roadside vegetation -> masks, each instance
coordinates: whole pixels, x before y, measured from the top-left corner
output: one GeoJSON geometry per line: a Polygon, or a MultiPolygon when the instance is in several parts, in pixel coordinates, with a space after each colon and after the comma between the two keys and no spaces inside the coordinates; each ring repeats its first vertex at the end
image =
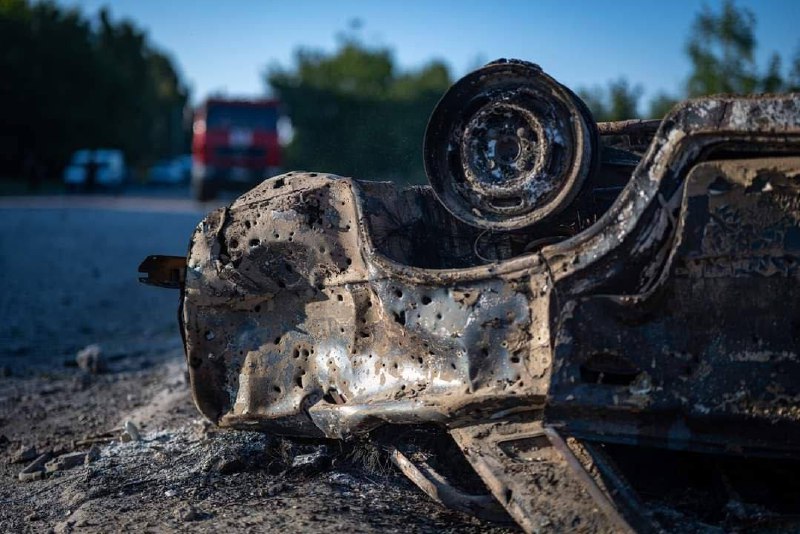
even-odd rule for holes
{"type": "Polygon", "coordinates": [[[185,152],[188,139],[183,115],[190,94],[170,57],[152,44],[144,31],[128,20],[114,20],[105,8],[95,17],[87,17],[76,8],[67,8],[48,2],[29,2],[25,0],[0,0],[0,152],[0,176],[24,178],[33,183],[58,175],[73,151],[83,148],[115,148],[123,150],[129,163],[135,166],[148,165],[159,158],[185,152]]]}
{"type": "Polygon", "coordinates": [[[636,118],[661,118],[678,102],[686,98],[724,93],[731,94],[774,93],[800,91],[800,42],[796,52],[787,65],[777,52],[772,53],[766,66],[756,63],[757,40],[755,36],[756,18],[748,9],[737,7],[733,0],[727,0],[718,13],[705,6],[696,17],[684,48],[691,65],[691,71],[683,83],[682,91],[678,94],[659,93],[645,106],[639,106],[643,91],[641,85],[630,82],[623,76],[608,82],[606,86],[597,86],[579,90],[579,94],[589,106],[597,121],[609,121],[636,118]]]}

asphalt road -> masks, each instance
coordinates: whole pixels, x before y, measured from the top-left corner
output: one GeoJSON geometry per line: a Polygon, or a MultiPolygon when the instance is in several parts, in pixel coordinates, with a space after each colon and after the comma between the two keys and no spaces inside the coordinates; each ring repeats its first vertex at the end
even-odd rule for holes
{"type": "Polygon", "coordinates": [[[148,254],[184,255],[194,227],[213,206],[197,204],[187,199],[171,198],[80,196],[57,197],[8,197],[0,199],[0,311],[0,365],[5,367],[4,372],[22,376],[45,369],[53,371],[74,359],[76,351],[90,343],[100,343],[106,355],[154,352],[152,348],[168,348],[179,344],[177,318],[178,292],[150,287],[138,282],[137,266],[148,254]]]}

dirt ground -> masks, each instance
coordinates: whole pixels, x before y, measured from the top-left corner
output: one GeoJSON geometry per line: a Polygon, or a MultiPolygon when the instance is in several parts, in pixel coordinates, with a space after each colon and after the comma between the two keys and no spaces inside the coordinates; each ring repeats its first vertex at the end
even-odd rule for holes
{"type": "Polygon", "coordinates": [[[439,506],[415,488],[385,461],[386,456],[376,445],[289,441],[261,433],[216,430],[203,420],[191,402],[176,321],[177,293],[140,286],[135,279],[138,262],[150,253],[182,254],[194,225],[203,215],[202,209],[165,212],[137,208],[135,204],[83,207],[22,205],[0,204],[0,272],[0,314],[0,532],[216,531],[315,531],[337,529],[355,532],[510,532],[515,528],[486,523],[439,506]],[[77,367],[76,352],[94,342],[101,347],[102,372],[94,373],[77,367]],[[45,478],[22,481],[18,474],[42,453],[61,460],[50,462],[45,478]],[[123,441],[125,422],[132,422],[140,435],[140,440],[123,441]]]}

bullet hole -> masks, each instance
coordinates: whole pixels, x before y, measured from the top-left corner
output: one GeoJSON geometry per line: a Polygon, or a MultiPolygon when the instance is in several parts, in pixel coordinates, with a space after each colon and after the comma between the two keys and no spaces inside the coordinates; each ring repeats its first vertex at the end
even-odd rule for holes
{"type": "Polygon", "coordinates": [[[282,391],[280,387],[276,385],[273,386],[273,391],[276,393],[280,394],[282,391]]]}
{"type": "Polygon", "coordinates": [[[247,229],[250,229],[251,227],[251,222],[249,220],[245,220],[244,224],[247,229]]]}
{"type": "Polygon", "coordinates": [[[274,233],[273,236],[275,240],[280,239],[280,235],[278,233],[274,233]]]}
{"type": "Polygon", "coordinates": [[[403,296],[403,292],[399,289],[395,289],[394,293],[397,298],[402,298],[403,296]]]}
{"type": "Polygon", "coordinates": [[[285,263],[284,266],[285,270],[290,273],[294,271],[293,270],[291,264],[287,263],[285,263]]]}
{"type": "Polygon", "coordinates": [[[441,320],[442,318],[442,314],[440,313],[436,313],[436,316],[435,316],[437,320],[441,320]]]}
{"type": "Polygon", "coordinates": [[[432,300],[429,296],[425,295],[423,297],[422,295],[421,301],[423,305],[429,305],[432,301],[432,300]]]}
{"type": "Polygon", "coordinates": [[[398,312],[393,312],[394,321],[403,326],[406,324],[406,315],[404,310],[397,313],[398,312]]]}
{"type": "Polygon", "coordinates": [[[286,184],[285,183],[283,178],[282,178],[275,180],[275,182],[273,184],[273,189],[277,189],[282,187],[286,184]]]}
{"type": "Polygon", "coordinates": [[[456,368],[456,364],[451,362],[451,364],[450,365],[453,370],[457,369],[456,368]]]}
{"type": "Polygon", "coordinates": [[[229,244],[230,248],[237,248],[239,245],[238,240],[234,238],[230,240],[229,244]]]}
{"type": "Polygon", "coordinates": [[[279,336],[275,338],[274,343],[275,345],[279,345],[281,342],[281,336],[279,336]]]}
{"type": "Polygon", "coordinates": [[[337,300],[340,302],[342,302],[344,299],[342,295],[340,294],[337,295],[337,300]]]}
{"type": "Polygon", "coordinates": [[[316,177],[319,175],[316,173],[310,173],[309,176],[312,177],[316,177]]]}
{"type": "Polygon", "coordinates": [[[256,238],[249,240],[249,246],[252,247],[257,247],[259,244],[260,246],[260,240],[256,238]]]}
{"type": "Polygon", "coordinates": [[[261,310],[261,305],[256,305],[254,308],[254,312],[257,313],[259,313],[261,310]]]}
{"type": "Polygon", "coordinates": [[[352,259],[348,257],[346,259],[346,263],[347,265],[351,265],[352,263],[352,259]]]}

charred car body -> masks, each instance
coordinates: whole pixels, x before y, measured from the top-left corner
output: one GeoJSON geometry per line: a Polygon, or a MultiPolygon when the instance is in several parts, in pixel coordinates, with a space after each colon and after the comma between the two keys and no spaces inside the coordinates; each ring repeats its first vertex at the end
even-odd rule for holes
{"type": "MultiPolygon", "coordinates": [[[[195,401],[202,414],[221,426],[266,430],[295,436],[346,438],[389,424],[437,423],[447,430],[498,501],[524,529],[612,531],[669,529],[669,523],[645,505],[613,454],[617,450],[700,455],[720,461],[795,461],[800,443],[800,285],[800,96],[713,97],[680,103],[656,128],[646,122],[596,124],[578,97],[530,63],[500,60],[466,76],[450,89],[431,116],[425,141],[425,165],[432,186],[405,188],[318,173],[293,172],[267,180],[226,207],[208,215],[193,234],[187,258],[150,257],[142,266],[152,284],[182,288],[180,318],[195,401]]],[[[431,494],[450,503],[471,502],[436,475],[426,476],[398,452],[397,464],[431,494]]]]}

